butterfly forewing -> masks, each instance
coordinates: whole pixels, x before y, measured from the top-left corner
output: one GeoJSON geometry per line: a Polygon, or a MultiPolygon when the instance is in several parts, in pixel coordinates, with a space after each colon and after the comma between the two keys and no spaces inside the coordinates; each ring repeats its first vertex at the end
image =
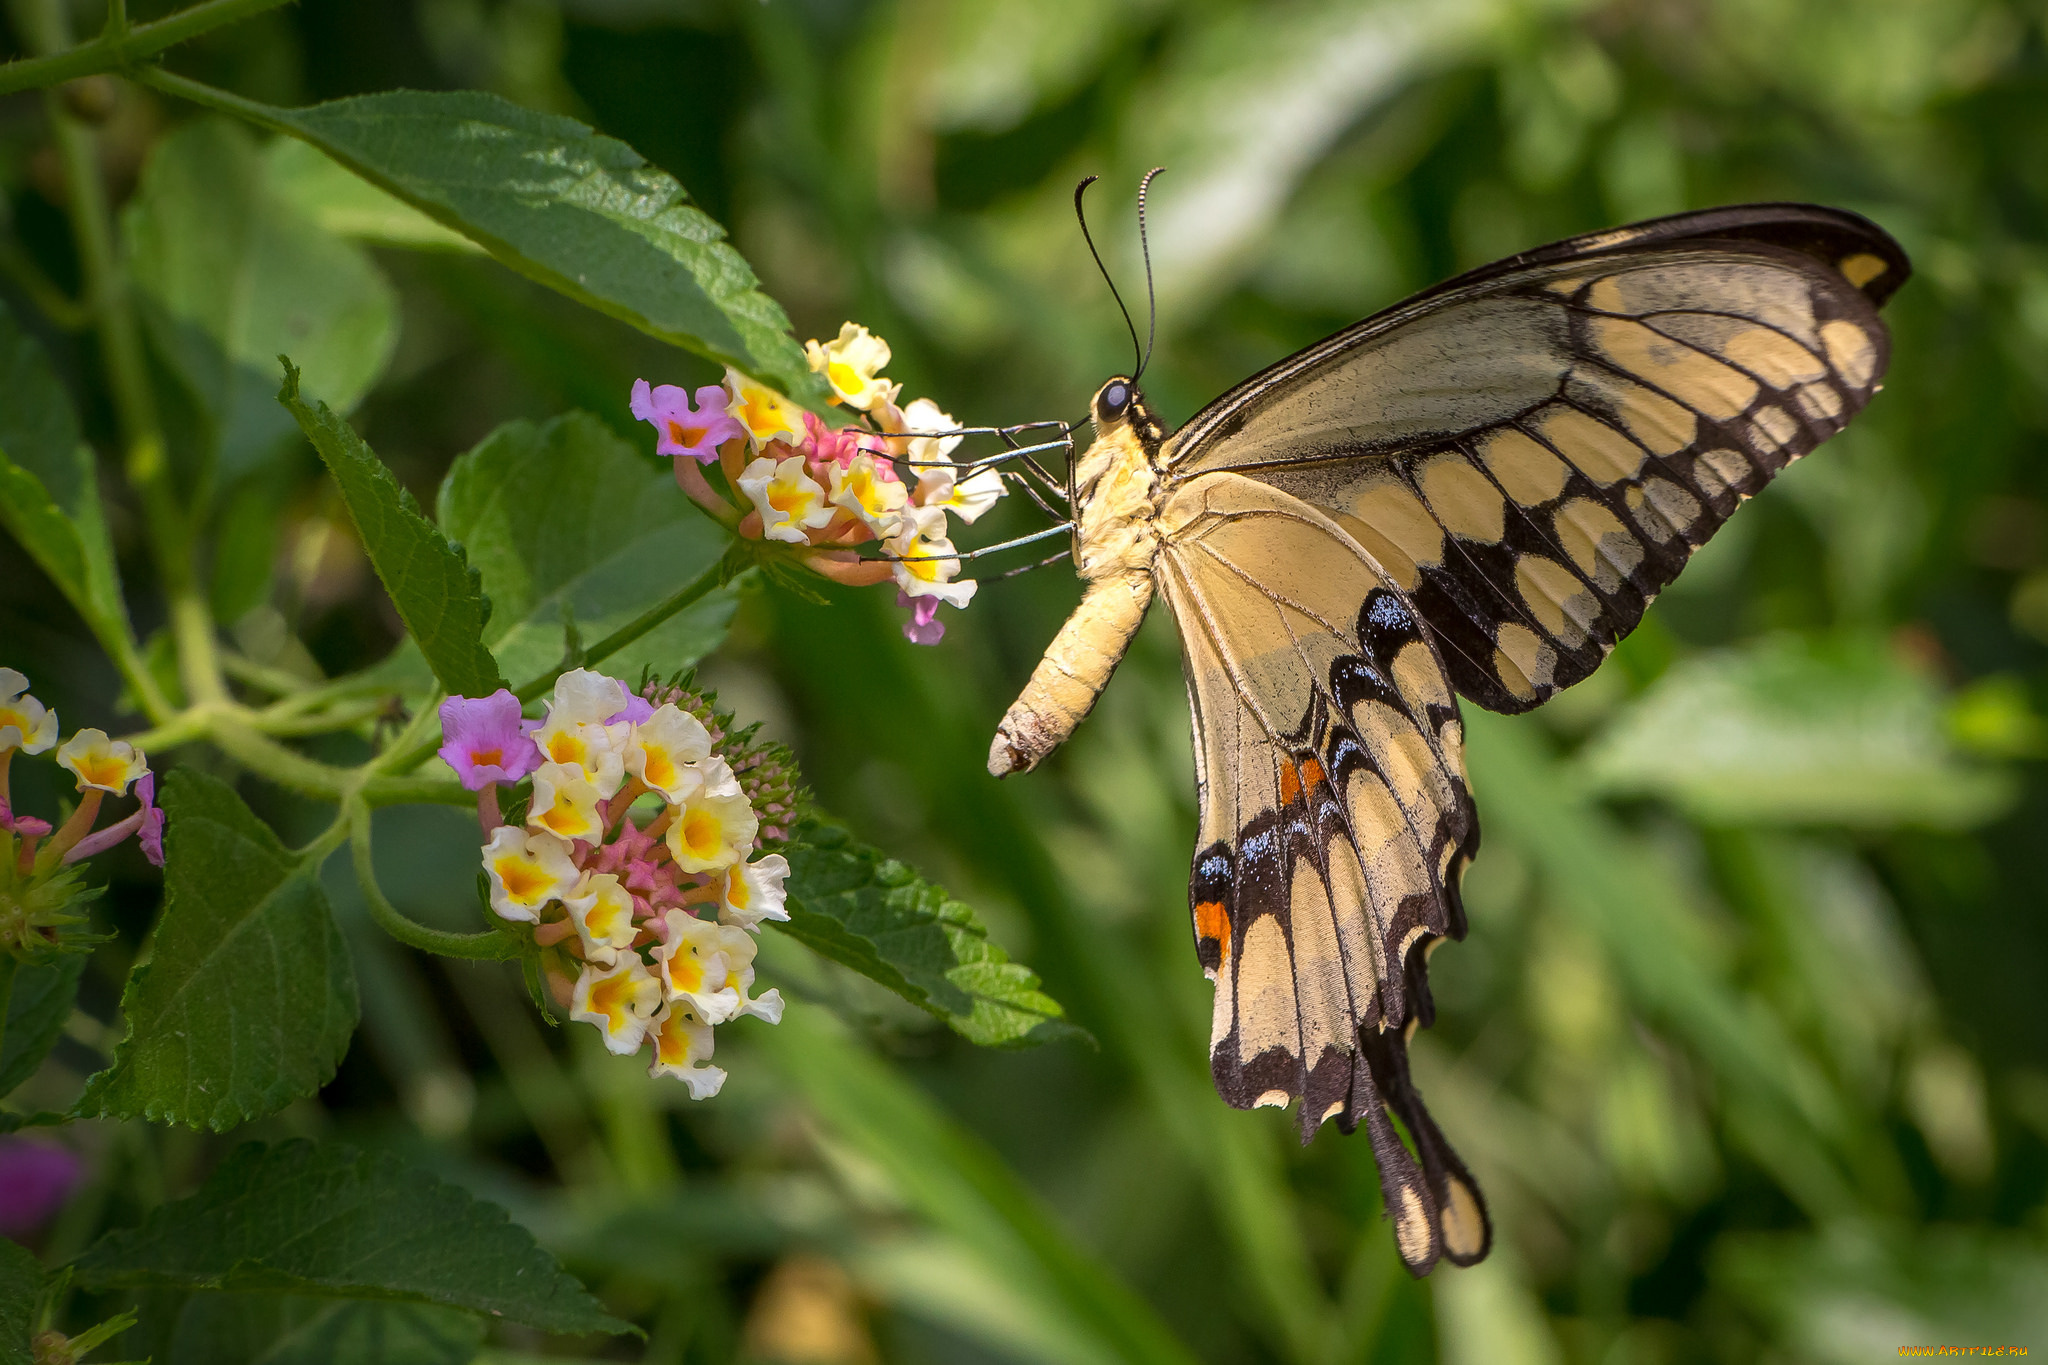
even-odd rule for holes
{"type": "Polygon", "coordinates": [[[1456,880],[1477,844],[1476,818],[1464,783],[1456,705],[1441,663],[1406,596],[1335,519],[1278,489],[1225,472],[1188,482],[1162,509],[1158,579],[1183,633],[1194,721],[1203,815],[1190,895],[1199,957],[1216,984],[1211,1044],[1212,1072],[1222,1096],[1240,1108],[1299,1100],[1304,1140],[1332,1117],[1348,1131],[1365,1123],[1374,1143],[1403,1255],[1420,1270],[1444,1252],[1469,1260],[1484,1252],[1485,1218],[1472,1183],[1428,1118],[1406,1077],[1405,1028],[1430,1014],[1423,958],[1430,942],[1465,931],[1456,880]],[[1391,1104],[1415,1137],[1422,1167],[1409,1156],[1386,1118],[1391,1104]]]}
{"type": "MultiPolygon", "coordinates": [[[[1868,401],[1889,358],[1875,303],[1904,277],[1904,259],[1877,231],[1848,216],[1774,207],[1752,210],[1738,233],[1687,240],[1681,220],[1589,240],[1590,256],[1551,248],[1536,265],[1509,262],[1339,334],[1242,386],[1197,417],[1164,451],[1175,481],[1234,469],[1329,510],[1409,595],[1435,635],[1456,688],[1489,710],[1523,711],[1587,676],[1742,499],[1836,431],[1868,401]]],[[[1732,210],[1697,216],[1729,234],[1732,210]]]]}

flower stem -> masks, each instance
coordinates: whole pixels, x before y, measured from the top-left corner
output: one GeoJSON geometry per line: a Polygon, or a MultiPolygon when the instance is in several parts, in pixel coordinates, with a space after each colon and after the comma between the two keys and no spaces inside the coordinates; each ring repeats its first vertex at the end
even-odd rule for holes
{"type": "Polygon", "coordinates": [[[88,788],[81,795],[80,803],[72,815],[52,838],[50,848],[60,854],[69,850],[90,832],[97,818],[105,793],[97,788],[88,788]]]}
{"type": "Polygon", "coordinates": [[[288,0],[211,0],[154,22],[131,27],[126,24],[125,4],[114,4],[107,28],[100,37],[81,45],[0,66],[0,96],[28,89],[44,88],[87,75],[122,70],[173,45],[284,4],[288,0]]]}
{"type": "MultiPolygon", "coordinates": [[[[593,666],[647,634],[718,587],[726,579],[723,559],[711,565],[672,595],[588,648],[583,655],[583,666],[593,666]]],[[[515,693],[523,701],[532,700],[554,683],[554,674],[535,677],[515,693]]]]}
{"type": "Polygon", "coordinates": [[[385,896],[376,880],[371,841],[371,814],[365,803],[352,802],[347,813],[355,872],[372,920],[395,940],[412,947],[446,957],[474,960],[507,960],[519,957],[522,950],[516,936],[494,929],[472,934],[461,934],[433,929],[405,917],[385,896]]]}

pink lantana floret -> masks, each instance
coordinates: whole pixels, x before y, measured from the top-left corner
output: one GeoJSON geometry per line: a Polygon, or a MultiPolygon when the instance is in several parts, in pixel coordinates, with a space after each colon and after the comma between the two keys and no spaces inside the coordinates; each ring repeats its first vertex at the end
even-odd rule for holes
{"type": "Polygon", "coordinates": [[[154,772],[143,774],[133,789],[141,804],[138,842],[145,856],[152,865],[160,868],[164,866],[163,832],[165,821],[165,812],[154,804],[155,781],[154,772]]]}
{"type": "Polygon", "coordinates": [[[903,624],[903,633],[912,643],[922,645],[936,645],[944,638],[945,624],[937,619],[939,599],[935,597],[923,597],[913,598],[899,589],[897,605],[911,609],[911,617],[903,624]]]}
{"type": "MultiPolygon", "coordinates": [[[[877,438],[854,427],[831,429],[814,413],[806,411],[803,415],[806,437],[802,452],[810,463],[821,469],[836,465],[843,469],[849,467],[857,456],[864,453],[884,455],[884,444],[877,438]]],[[[900,481],[891,463],[884,458],[876,461],[878,476],[889,481],[900,481]]]]}
{"type": "Polygon", "coordinates": [[[630,404],[633,417],[652,424],[658,432],[657,453],[670,456],[686,456],[708,465],[717,458],[718,446],[746,434],[741,424],[727,413],[728,398],[722,385],[702,386],[695,391],[694,402],[688,390],[676,385],[651,386],[643,379],[635,380],[630,404]]]}
{"type": "Polygon", "coordinates": [[[508,689],[501,688],[485,698],[448,697],[439,708],[445,739],[438,754],[454,770],[464,787],[474,792],[493,784],[515,782],[532,772],[543,758],[522,722],[519,701],[508,689]]]}

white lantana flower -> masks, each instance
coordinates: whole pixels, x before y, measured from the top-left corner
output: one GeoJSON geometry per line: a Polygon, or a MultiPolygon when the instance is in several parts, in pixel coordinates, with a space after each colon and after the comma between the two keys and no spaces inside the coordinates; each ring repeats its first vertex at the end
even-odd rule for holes
{"type": "Polygon", "coordinates": [[[895,582],[908,597],[936,597],[957,608],[966,606],[979,587],[975,580],[951,582],[962,566],[954,546],[945,536],[945,514],[937,509],[918,508],[904,515],[897,533],[885,542],[887,553],[901,558],[892,567],[895,582]]]}
{"type": "Polygon", "coordinates": [[[625,760],[627,771],[670,803],[679,803],[703,784],[703,775],[696,766],[711,756],[710,734],[697,718],[671,704],[664,704],[633,728],[626,747],[625,760]]]}
{"type": "Polygon", "coordinates": [[[134,781],[148,771],[146,755],[124,740],[112,740],[104,731],[88,728],[79,731],[56,751],[57,762],[75,775],[79,791],[95,790],[122,796],[134,781]]]}
{"type": "Polygon", "coordinates": [[[683,1002],[672,1002],[664,1007],[650,1028],[655,1042],[655,1055],[649,1071],[652,1076],[673,1076],[687,1084],[692,1099],[701,1100],[716,1096],[728,1075],[723,1069],[706,1064],[713,1053],[713,1029],[683,1002]]]}
{"type": "Polygon", "coordinates": [[[0,667],[0,754],[6,754],[18,748],[31,755],[43,753],[55,743],[58,731],[58,716],[32,696],[25,695],[29,682],[25,675],[11,668],[0,667]]]}
{"type": "Polygon", "coordinates": [[[622,716],[629,700],[621,681],[581,668],[563,674],[557,681],[554,700],[545,717],[531,735],[547,762],[574,765],[581,768],[603,800],[615,795],[624,780],[624,747],[632,727],[622,716]]]}
{"type": "Polygon", "coordinates": [[[742,1004],[739,993],[727,984],[733,965],[726,953],[725,926],[697,918],[682,908],[669,909],[664,918],[666,941],[654,950],[655,968],[667,1000],[685,1002],[705,1023],[717,1025],[737,1016],[742,1004]]]}
{"type": "Polygon", "coordinates": [[[483,865],[490,880],[490,905],[504,919],[537,924],[540,912],[549,901],[563,897],[576,885],[580,874],[570,857],[568,843],[547,831],[530,831],[511,826],[499,826],[483,849],[483,865]]]}
{"type": "Polygon", "coordinates": [[[585,874],[579,885],[562,899],[582,942],[586,959],[600,965],[614,965],[624,951],[630,949],[639,929],[633,918],[634,900],[614,873],[585,874]]]}
{"type": "Polygon", "coordinates": [[[787,860],[782,854],[769,854],[751,863],[737,863],[727,870],[721,887],[720,922],[757,932],[763,920],[787,921],[785,881],[791,871],[787,860]]]}
{"type": "Polygon", "coordinates": [[[782,394],[729,367],[726,372],[726,388],[732,396],[727,411],[745,430],[756,453],[773,440],[779,439],[792,446],[800,444],[804,436],[801,409],[782,394]]]}
{"type": "Polygon", "coordinates": [[[892,356],[888,343],[862,326],[849,321],[844,323],[837,338],[822,345],[814,339],[806,343],[806,355],[812,369],[824,376],[836,399],[862,411],[869,411],[893,400],[900,389],[879,375],[892,356]]]}
{"type": "Polygon", "coordinates": [[[582,767],[568,763],[549,762],[541,765],[534,771],[532,796],[527,819],[530,826],[543,829],[565,840],[579,839],[595,844],[604,842],[604,822],[598,806],[602,794],[582,767]]]}
{"type": "Polygon", "coordinates": [[[854,515],[879,537],[892,533],[909,498],[908,491],[900,481],[882,476],[883,465],[872,454],[860,454],[845,466],[834,465],[830,471],[830,503],[854,515]]]}
{"type": "Polygon", "coordinates": [[[667,845],[679,871],[690,873],[717,871],[738,862],[752,846],[759,829],[758,818],[729,767],[723,759],[713,758],[700,765],[705,784],[674,808],[674,817],[666,833],[667,845]]]}
{"type": "Polygon", "coordinates": [[[824,527],[832,520],[832,509],[826,502],[826,490],[807,474],[804,458],[794,454],[777,463],[764,456],[747,464],[738,481],[740,491],[750,499],[761,516],[763,538],[797,544],[809,544],[804,530],[824,527]]]}
{"type": "Polygon", "coordinates": [[[603,1035],[606,1049],[616,1055],[630,1055],[639,1049],[662,1002],[661,986],[636,955],[626,954],[610,969],[586,963],[573,990],[570,1018],[596,1025],[603,1035]]]}

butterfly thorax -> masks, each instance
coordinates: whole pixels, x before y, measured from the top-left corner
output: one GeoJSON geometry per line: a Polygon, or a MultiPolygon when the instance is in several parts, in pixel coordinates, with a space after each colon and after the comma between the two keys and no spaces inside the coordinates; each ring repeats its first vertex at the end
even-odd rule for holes
{"type": "Polygon", "coordinates": [[[1132,385],[1119,378],[1104,385],[1093,406],[1097,437],[1079,459],[1073,472],[1077,531],[1075,561],[1078,574],[1091,581],[1126,572],[1149,570],[1159,550],[1154,524],[1161,475],[1156,462],[1165,431],[1132,385]],[[1105,403],[1105,397],[1121,391],[1125,400],[1119,404],[1105,403]]]}

